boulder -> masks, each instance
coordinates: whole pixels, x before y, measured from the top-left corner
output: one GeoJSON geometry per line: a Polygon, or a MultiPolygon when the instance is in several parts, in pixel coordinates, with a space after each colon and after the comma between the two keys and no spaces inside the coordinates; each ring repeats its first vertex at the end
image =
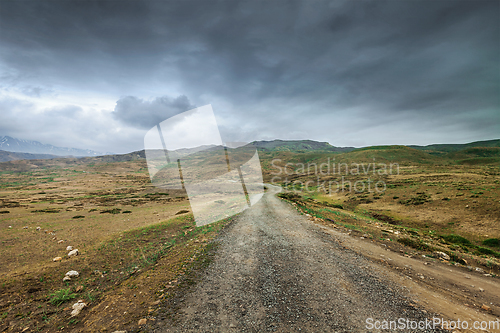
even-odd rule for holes
{"type": "Polygon", "coordinates": [[[52,261],[57,262],[62,260],[62,257],[56,257],[52,259],[54,260],[52,261]]]}
{"type": "Polygon", "coordinates": [[[71,246],[67,246],[66,251],[72,251],[73,249],[73,247],[71,246]]]}
{"type": "Polygon", "coordinates": [[[68,254],[68,257],[77,256],[79,253],[78,249],[73,249],[75,250],[71,250],[68,254]]]}
{"type": "Polygon", "coordinates": [[[139,320],[138,323],[139,326],[144,325],[148,324],[147,323],[147,319],[145,318],[143,318],[139,320]]]}
{"type": "Polygon", "coordinates": [[[71,277],[67,276],[66,275],[63,279],[63,282],[70,281],[71,279],[71,277]]]}

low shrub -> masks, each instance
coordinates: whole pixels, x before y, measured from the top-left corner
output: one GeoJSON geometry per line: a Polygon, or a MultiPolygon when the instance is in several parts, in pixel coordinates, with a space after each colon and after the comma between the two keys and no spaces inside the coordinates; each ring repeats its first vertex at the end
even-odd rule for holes
{"type": "Polygon", "coordinates": [[[495,247],[500,248],[500,239],[498,238],[489,238],[491,239],[487,239],[482,242],[483,245],[491,247],[495,247]]]}
{"type": "Polygon", "coordinates": [[[68,289],[62,289],[57,291],[50,295],[52,298],[50,299],[50,303],[57,306],[61,305],[63,303],[76,298],[76,294],[71,292],[71,288],[66,288],[68,289]]]}

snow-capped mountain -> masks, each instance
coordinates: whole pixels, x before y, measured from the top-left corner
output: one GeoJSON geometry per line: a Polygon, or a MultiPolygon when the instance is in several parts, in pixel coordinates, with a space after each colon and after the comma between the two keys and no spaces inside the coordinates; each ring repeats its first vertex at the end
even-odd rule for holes
{"type": "Polygon", "coordinates": [[[105,153],[97,152],[92,150],[62,147],[59,147],[47,144],[43,144],[37,141],[25,140],[13,138],[9,136],[0,136],[0,150],[12,152],[19,152],[37,154],[49,154],[61,156],[73,156],[77,157],[90,156],[95,156],[106,155],[110,153],[105,153]]]}

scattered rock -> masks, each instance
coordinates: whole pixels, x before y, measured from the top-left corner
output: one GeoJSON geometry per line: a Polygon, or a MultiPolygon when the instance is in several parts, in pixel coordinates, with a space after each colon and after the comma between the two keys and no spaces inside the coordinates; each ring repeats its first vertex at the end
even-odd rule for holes
{"type": "Polygon", "coordinates": [[[23,227],[23,229],[28,229],[28,226],[24,226],[26,227],[23,227]]]}
{"type": "Polygon", "coordinates": [[[63,279],[63,282],[70,281],[71,279],[71,277],[67,276],[66,275],[63,279]]]}
{"type": "Polygon", "coordinates": [[[64,243],[64,240],[59,240],[57,243],[59,244],[64,243]]]}
{"type": "Polygon", "coordinates": [[[491,311],[491,307],[488,306],[484,304],[481,306],[481,310],[482,309],[486,311],[491,311]]]}
{"type": "Polygon", "coordinates": [[[77,271],[71,270],[73,271],[69,271],[64,275],[71,277],[75,277],[79,276],[79,273],[77,271]]]}
{"type": "Polygon", "coordinates": [[[479,288],[480,293],[481,292],[484,292],[484,289],[483,288],[479,288]]]}
{"type": "Polygon", "coordinates": [[[114,333],[127,333],[127,331],[113,331],[115,332],[111,332],[114,333]]]}
{"type": "Polygon", "coordinates": [[[441,259],[446,260],[450,260],[450,259],[449,255],[443,252],[437,251],[433,253],[441,259]]]}
{"type": "Polygon", "coordinates": [[[62,260],[62,257],[55,257],[54,259],[53,257],[53,262],[57,262],[62,260]]]}
{"type": "Polygon", "coordinates": [[[78,292],[83,291],[84,287],[81,285],[80,285],[76,287],[75,291],[78,292]]]}
{"type": "Polygon", "coordinates": [[[66,251],[72,251],[73,249],[73,247],[71,246],[67,246],[66,251]]]}
{"type": "Polygon", "coordinates": [[[147,323],[147,319],[145,318],[143,318],[138,321],[138,325],[146,325],[147,323]]]}
{"type": "Polygon", "coordinates": [[[477,272],[484,273],[484,270],[478,267],[475,268],[475,269],[477,272]]]}
{"type": "Polygon", "coordinates": [[[73,250],[68,253],[68,257],[77,256],[79,253],[78,249],[75,249],[73,250]]]}
{"type": "Polygon", "coordinates": [[[41,230],[41,227],[37,227],[36,230],[39,231],[41,230]]]}
{"type": "Polygon", "coordinates": [[[72,306],[73,310],[71,313],[71,317],[77,316],[81,311],[87,304],[85,303],[81,300],[80,300],[72,306]]]}

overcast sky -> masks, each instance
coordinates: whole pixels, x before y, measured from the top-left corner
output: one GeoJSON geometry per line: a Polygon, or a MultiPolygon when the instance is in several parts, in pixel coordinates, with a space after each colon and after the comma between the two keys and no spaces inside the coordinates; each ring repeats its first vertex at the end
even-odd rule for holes
{"type": "Polygon", "coordinates": [[[144,136],[149,129],[165,119],[198,106],[212,105],[224,141],[244,141],[282,139],[309,139],[328,142],[336,146],[361,146],[387,144],[461,143],[500,138],[500,0],[341,1],[253,1],[46,1],[0,0],[0,134],[61,146],[120,153],[142,149],[144,136]]]}

